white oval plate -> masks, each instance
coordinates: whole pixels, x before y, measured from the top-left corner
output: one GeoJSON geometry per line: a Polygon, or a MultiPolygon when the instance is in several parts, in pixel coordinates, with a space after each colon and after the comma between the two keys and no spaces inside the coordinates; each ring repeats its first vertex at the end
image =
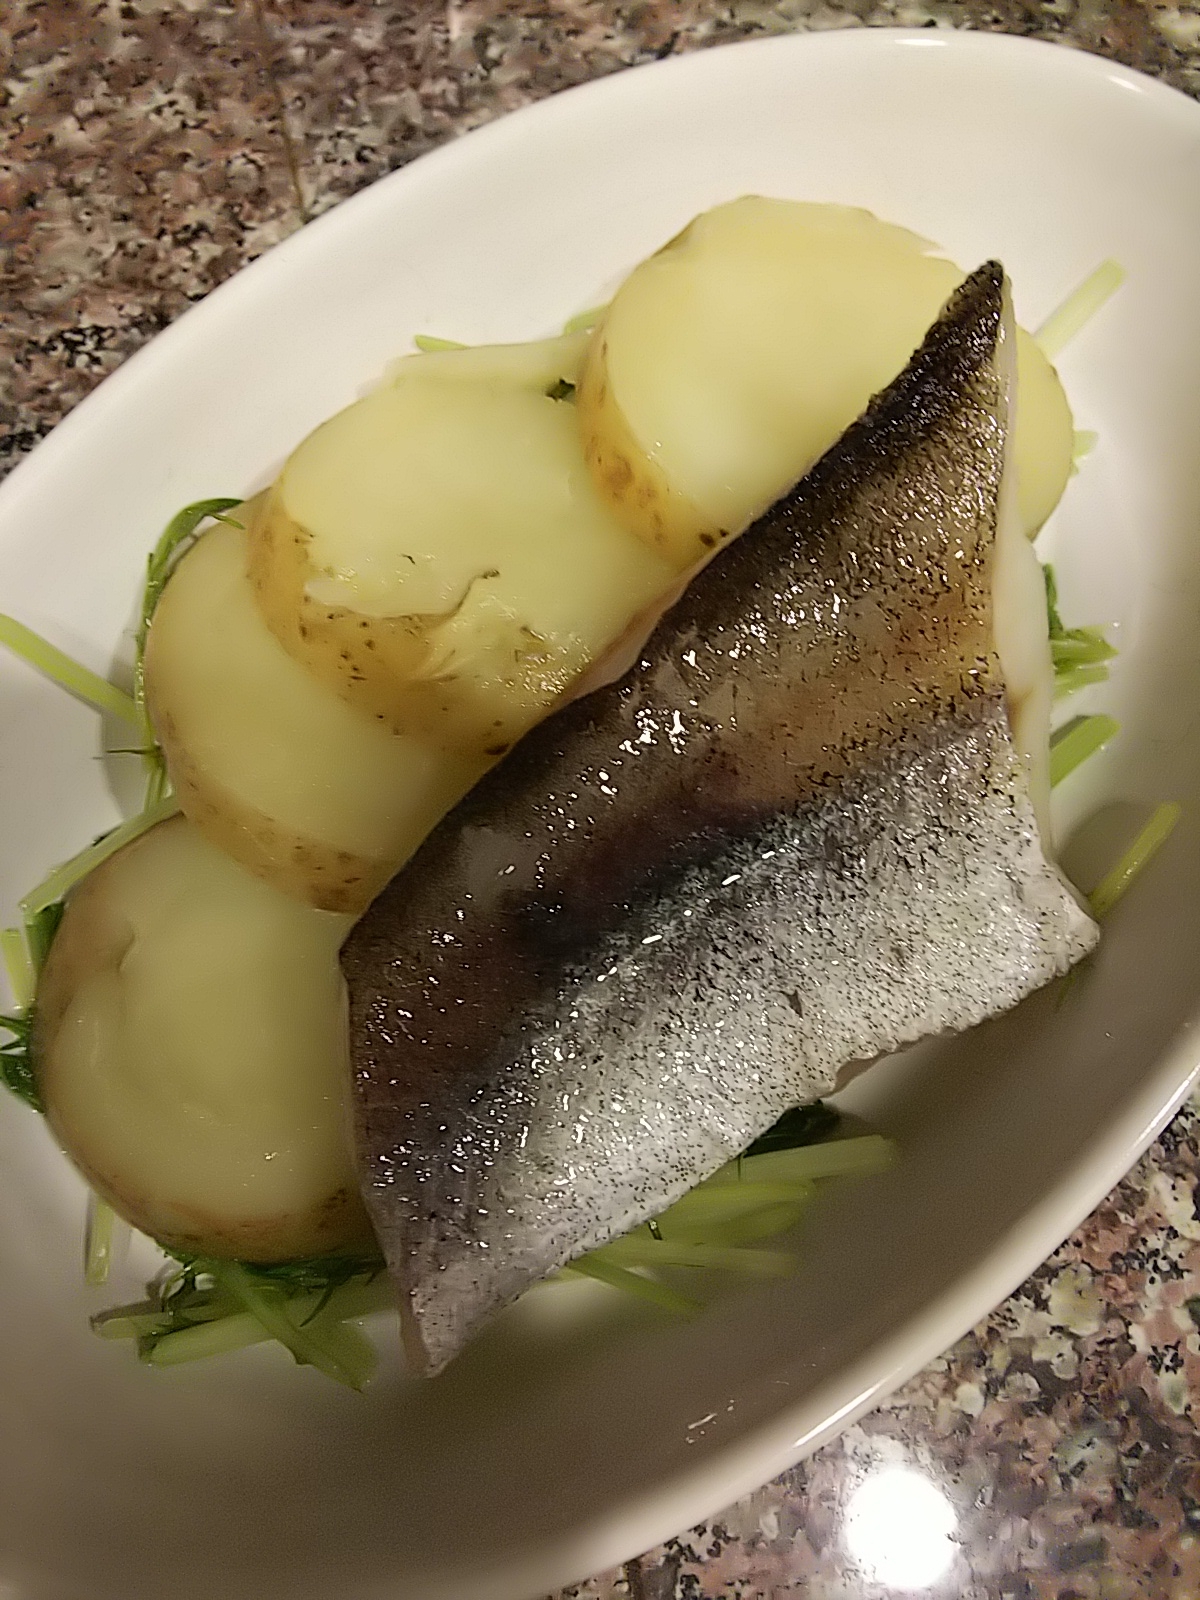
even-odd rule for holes
{"type": "MultiPolygon", "coordinates": [[[[21,1599],[326,1600],[528,1597],[634,1554],[764,1481],[883,1397],[1011,1291],[1106,1193],[1183,1099],[1200,1058],[1200,853],[1193,805],[1167,849],[1115,915],[1101,955],[1065,998],[1045,994],[1000,1024],[876,1069],[857,1084],[853,1103],[902,1143],[896,1170],[828,1199],[804,1234],[806,1269],[794,1279],[737,1294],[685,1327],[648,1319],[588,1292],[537,1291],[438,1382],[416,1387],[388,1370],[365,1399],[346,1394],[271,1348],[163,1375],[89,1335],[78,1261],[82,1193],[36,1119],[14,1103],[0,1105],[0,1575],[21,1599]]],[[[102,671],[130,655],[127,628],[146,550],[164,520],[187,500],[261,485],[305,431],[352,397],[420,330],[482,341],[550,332],[702,208],[746,191],[857,203],[938,240],[966,267],[997,254],[1013,274],[1019,315],[1033,325],[1100,259],[1117,256],[1130,280],[1062,362],[1080,424],[1101,436],[1050,532],[1071,617],[1117,621],[1123,656],[1101,702],[1121,716],[1126,732],[1068,802],[1080,816],[1098,798],[1195,800],[1200,790],[1200,301],[1200,107],[1130,72],[1061,48],[969,34],[860,32],[783,39],[712,51],[610,78],[501,121],[406,168],[292,238],[185,316],[100,388],[11,477],[0,492],[0,603],[102,671]]],[[[92,716],[11,661],[0,661],[0,909],[118,814],[92,716]]]]}

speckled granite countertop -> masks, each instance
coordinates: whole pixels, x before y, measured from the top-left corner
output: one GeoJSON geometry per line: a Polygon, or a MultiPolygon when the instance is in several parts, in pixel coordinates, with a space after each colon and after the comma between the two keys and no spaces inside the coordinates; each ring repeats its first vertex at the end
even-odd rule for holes
{"type": "MultiPolygon", "coordinates": [[[[1143,0],[843,0],[842,4],[789,0],[438,0],[8,0],[0,13],[0,472],[32,446],[102,377],[189,304],[310,217],[445,138],[566,85],[664,54],[764,33],[860,25],[971,26],[1065,40],[1143,69],[1200,96],[1200,7],[1143,0]]],[[[1186,1108],[1132,1175],[1019,1293],[873,1415],[811,1459],[712,1522],[568,1593],[582,1600],[803,1596],[878,1599],[919,1590],[940,1600],[1123,1600],[1200,1595],[1200,1122],[1186,1108]],[[872,1506],[886,1557],[871,1571],[848,1552],[846,1513],[867,1471],[883,1462],[905,1467],[891,1503],[872,1506]],[[937,1581],[886,1560],[888,1517],[943,1543],[954,1528],[953,1560],[937,1581]]]]}

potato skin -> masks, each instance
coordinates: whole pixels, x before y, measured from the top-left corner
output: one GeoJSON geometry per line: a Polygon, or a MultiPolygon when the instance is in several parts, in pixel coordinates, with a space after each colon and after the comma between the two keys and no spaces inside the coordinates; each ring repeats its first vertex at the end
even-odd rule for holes
{"type": "MultiPolygon", "coordinates": [[[[272,1262],[371,1249],[374,1242],[355,1179],[347,1129],[330,1124],[325,1144],[344,1153],[331,1163],[323,1157],[330,1179],[302,1205],[241,1216],[215,1200],[183,1192],[150,1194],[98,1148],[94,1130],[78,1125],[62,1074],[80,1067],[64,1060],[58,1046],[70,1014],[86,984],[106,974],[118,975],[138,943],[138,930],[120,909],[120,880],[133,864],[163,860],[162,894],[168,898],[181,886],[170,881],[170,851],[192,827],[179,815],[148,831],[91,873],[71,895],[39,980],[32,1041],[35,1076],[49,1125],[70,1159],[100,1197],[128,1222],[172,1250],[256,1262],[272,1262]]],[[[289,916],[322,915],[294,907],[289,916]]],[[[181,1027],[194,1027],[199,1018],[180,1018],[181,1027]]],[[[241,872],[230,863],[223,863],[224,874],[241,872]]],[[[221,995],[214,990],[211,1003],[219,1007],[221,995]]],[[[336,947],[331,945],[329,959],[336,966],[336,947]]]]}
{"type": "Polygon", "coordinates": [[[360,915],[392,875],[395,866],[340,849],[327,842],[284,829],[263,812],[246,804],[210,776],[200,771],[177,732],[172,716],[155,703],[152,693],[147,694],[148,707],[182,811],[214,845],[257,876],[292,897],[323,911],[360,915]]]}
{"type": "Polygon", "coordinates": [[[203,1208],[175,1206],[168,1210],[152,1204],[91,1162],[72,1141],[72,1130],[61,1131],[47,1115],[56,1138],[89,1187],[125,1221],[167,1249],[177,1253],[262,1264],[314,1259],[324,1256],[375,1252],[374,1236],[359,1193],[351,1186],[340,1187],[307,1213],[291,1213],[239,1223],[203,1208]]]}
{"type": "Polygon", "coordinates": [[[607,369],[608,347],[604,320],[597,327],[583,366],[576,398],[584,457],[596,486],[628,527],[677,567],[689,566],[729,534],[710,519],[676,486],[636,441],[609,382],[607,369]]]}
{"type": "MultiPolygon", "coordinates": [[[[113,857],[96,868],[73,890],[38,979],[32,1038],[35,1069],[40,1093],[47,1104],[47,1116],[54,1126],[47,1096],[53,1082],[45,1075],[50,1072],[52,1044],[70,1000],[83,979],[97,968],[118,965],[133,941],[132,929],[110,915],[106,903],[106,886],[112,872],[113,857]]],[[[177,825],[175,818],[158,825],[163,828],[177,825]]],[[[132,851],[140,840],[127,847],[132,851]]]]}
{"type": "Polygon", "coordinates": [[[398,735],[413,736],[453,752],[477,751],[493,760],[504,754],[566,690],[587,662],[523,629],[524,650],[515,649],[512,635],[497,640],[490,677],[483,672],[488,657],[475,655],[469,678],[443,666],[438,656],[446,647],[436,628],[446,619],[421,617],[370,617],[321,602],[304,591],[312,572],[308,554],[308,535],[288,514],[279,495],[273,490],[251,530],[249,571],[260,612],[271,631],[289,653],[348,702],[398,735]]]}
{"type": "MultiPolygon", "coordinates": [[[[925,240],[859,209],[747,195],[704,212],[629,274],[604,312],[583,365],[577,401],[585,457],[596,489],[631,531],[682,566],[719,544],[725,530],[737,534],[806,472],[900,368],[963,273],[925,240]]],[[[1031,537],[1056,505],[1072,466],[1073,424],[1058,378],[1027,333],[1018,333],[1018,381],[1014,435],[1021,516],[1031,537]]]]}
{"type": "Polygon", "coordinates": [[[420,672],[429,652],[420,618],[369,617],[318,601],[305,591],[313,570],[309,556],[309,534],[288,515],[278,483],[265,497],[248,525],[248,570],[260,612],[274,636],[294,658],[336,689],[343,698],[397,733],[415,731],[398,703],[394,685],[420,672]]]}
{"type": "Polygon", "coordinates": [[[249,527],[248,569],[259,614],[284,651],[348,702],[392,731],[444,751],[496,759],[542,717],[647,602],[670,586],[677,568],[627,529],[595,489],[583,458],[576,406],[520,385],[430,381],[413,376],[347,407],[301,443],[249,527]]]}
{"type": "MultiPolygon", "coordinates": [[[[247,572],[247,537],[242,527],[224,526],[205,533],[172,574],[149,629],[145,661],[146,705],[183,810],[212,843],[275,888],[322,910],[358,913],[488,765],[487,759],[446,754],[425,741],[400,738],[342,698],[286,650],[262,620],[247,572]]],[[[241,521],[253,520],[254,504],[242,508],[241,521]]]]}

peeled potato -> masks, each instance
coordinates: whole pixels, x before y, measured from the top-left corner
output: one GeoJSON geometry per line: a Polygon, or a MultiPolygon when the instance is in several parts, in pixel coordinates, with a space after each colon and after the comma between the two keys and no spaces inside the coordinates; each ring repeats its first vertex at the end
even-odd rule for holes
{"type": "Polygon", "coordinates": [[[441,355],[415,358],[409,373],[343,411],[313,433],[293,454],[251,529],[250,569],[261,614],[289,653],[386,726],[454,748],[500,755],[673,579],[673,567],[624,528],[593,489],[582,459],[574,407],[543,393],[544,366],[536,366],[537,382],[466,381],[436,374],[441,355]]]}
{"type": "MultiPolygon", "coordinates": [[[[631,529],[677,564],[686,565],[750,522],[796,482],[901,370],[964,273],[921,238],[854,208],[747,197],[706,212],[628,277],[597,328],[580,381],[577,404],[586,458],[597,487],[631,529]]],[[[1053,373],[1031,340],[1021,340],[1020,365],[1032,399],[1018,410],[1018,475],[1024,480],[1026,457],[1036,462],[1021,501],[1029,516],[1044,520],[1071,464],[1070,417],[1053,373]],[[1053,466],[1041,466],[1043,453],[1054,455],[1053,466]]]]}
{"type": "MultiPolygon", "coordinates": [[[[224,523],[209,530],[179,564],[156,609],[148,638],[145,671],[148,709],[183,810],[214,844],[282,891],[329,911],[359,912],[487,767],[487,758],[446,754],[414,739],[400,737],[343,701],[328,684],[309,674],[274,638],[259,614],[246,570],[246,533],[224,523]]],[[[232,515],[246,520],[252,506],[232,515]]]]}
{"type": "Polygon", "coordinates": [[[349,1084],[343,990],[336,954],[351,920],[299,905],[228,860],[181,816],[151,829],[100,866],[72,893],[39,983],[33,1048],[38,1085],[53,1132],[96,1191],[137,1228],[176,1250],[254,1261],[302,1258],[363,1246],[371,1236],[356,1184],[349,1134],[349,1084]]]}

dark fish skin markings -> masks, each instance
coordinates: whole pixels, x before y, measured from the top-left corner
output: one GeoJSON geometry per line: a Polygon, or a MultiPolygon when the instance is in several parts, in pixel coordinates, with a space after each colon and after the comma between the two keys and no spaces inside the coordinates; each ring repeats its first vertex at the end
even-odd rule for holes
{"type": "Polygon", "coordinates": [[[1003,684],[991,641],[991,567],[1008,403],[996,356],[1004,319],[1004,274],[993,263],[966,280],[906,369],[801,484],[712,560],[659,625],[625,678],[567,706],[525,737],[440,826],[359,923],[344,947],[363,1193],[401,1294],[406,1343],[419,1370],[441,1367],[492,1312],[556,1266],[660,1209],[795,1104],[829,1090],[842,1070],[932,1030],[963,1027],[1011,1004],[1085,952],[1095,931],[1041,850],[1022,772],[1009,737],[1003,684]]]}

